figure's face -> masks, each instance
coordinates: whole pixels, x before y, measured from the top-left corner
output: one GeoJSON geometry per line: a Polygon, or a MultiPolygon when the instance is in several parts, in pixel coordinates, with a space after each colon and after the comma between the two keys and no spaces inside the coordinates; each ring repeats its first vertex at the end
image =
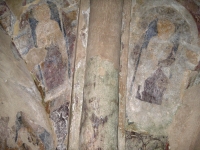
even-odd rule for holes
{"type": "Polygon", "coordinates": [[[48,4],[42,4],[37,6],[36,6],[33,11],[33,14],[36,20],[39,21],[49,20],[50,18],[50,14],[51,16],[50,11],[50,10],[48,6],[46,5],[48,4]]]}
{"type": "Polygon", "coordinates": [[[175,30],[175,25],[171,22],[168,20],[158,20],[157,24],[158,36],[160,38],[164,40],[167,40],[174,34],[175,30]]]}

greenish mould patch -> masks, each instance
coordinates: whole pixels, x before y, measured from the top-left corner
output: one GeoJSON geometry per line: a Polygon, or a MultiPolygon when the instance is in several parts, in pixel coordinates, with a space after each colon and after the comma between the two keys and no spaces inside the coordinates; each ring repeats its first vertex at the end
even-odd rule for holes
{"type": "Polygon", "coordinates": [[[103,61],[100,57],[96,56],[96,57],[89,58],[91,59],[87,62],[87,71],[86,69],[87,74],[86,75],[87,75],[91,74],[93,79],[94,80],[90,80],[91,79],[86,77],[86,83],[89,82],[96,80],[100,81],[98,82],[100,83],[98,84],[103,83],[107,85],[114,85],[118,84],[118,72],[114,67],[114,66],[111,62],[104,60],[103,61]],[[89,80],[87,80],[88,78],[89,80]]]}
{"type": "Polygon", "coordinates": [[[81,124],[82,128],[81,129],[81,133],[83,138],[81,140],[81,147],[84,147],[86,149],[91,149],[90,145],[93,145],[92,149],[99,149],[99,146],[101,146],[101,149],[117,149],[117,143],[118,119],[118,70],[115,69],[112,63],[98,56],[96,56],[87,60],[85,79],[84,92],[83,112],[81,124]],[[90,133],[87,132],[90,131],[90,133]]]}

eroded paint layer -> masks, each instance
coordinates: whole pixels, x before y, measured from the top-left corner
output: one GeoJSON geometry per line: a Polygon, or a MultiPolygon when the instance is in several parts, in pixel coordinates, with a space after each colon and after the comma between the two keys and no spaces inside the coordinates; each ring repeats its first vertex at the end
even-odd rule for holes
{"type": "Polygon", "coordinates": [[[64,144],[66,137],[68,133],[68,126],[69,110],[69,104],[68,102],[62,105],[57,109],[56,109],[50,113],[50,118],[52,119],[53,123],[54,130],[56,134],[57,138],[57,149],[60,150],[66,149],[66,145],[64,144]]]}
{"type": "Polygon", "coordinates": [[[199,21],[200,17],[200,11],[199,13],[200,7],[200,2],[197,0],[175,0],[181,4],[190,12],[194,19],[197,25],[199,33],[200,35],[200,19],[199,21]]]}
{"type": "Polygon", "coordinates": [[[12,13],[6,3],[7,2],[2,1],[4,2],[0,2],[0,27],[10,35],[12,34],[12,29],[14,21],[14,17],[12,13]]]}
{"type": "Polygon", "coordinates": [[[23,0],[22,2],[22,6],[25,6],[35,1],[36,0],[23,0]]]}
{"type": "Polygon", "coordinates": [[[126,132],[126,149],[129,150],[133,149],[134,150],[134,149],[147,150],[145,149],[150,150],[169,150],[169,146],[168,137],[166,136],[157,136],[151,135],[139,134],[135,132],[126,132]]]}
{"type": "Polygon", "coordinates": [[[66,66],[63,61],[61,53],[59,51],[59,47],[55,45],[51,45],[51,46],[46,48],[47,52],[47,54],[44,63],[42,65],[43,76],[45,83],[46,91],[49,91],[57,87],[63,83],[66,77],[65,71],[66,73],[66,66]]]}
{"type": "Polygon", "coordinates": [[[31,49],[35,47],[37,47],[36,36],[35,31],[38,21],[35,19],[34,18],[32,13],[32,9],[28,10],[21,15],[19,22],[19,29],[18,34],[14,36],[14,40],[13,40],[18,50],[21,55],[22,56],[26,55],[29,51],[31,49]]]}
{"type": "Polygon", "coordinates": [[[58,9],[55,3],[51,2],[52,1],[47,1],[47,3],[50,9],[51,13],[51,20],[55,20],[58,24],[60,28],[61,31],[62,27],[61,29],[61,23],[59,15],[58,9]]]}
{"type": "Polygon", "coordinates": [[[39,125],[32,123],[31,118],[22,112],[18,112],[16,115],[15,127],[14,127],[16,132],[15,139],[15,141],[19,147],[24,147],[29,149],[33,146],[32,145],[36,148],[38,148],[42,150],[51,150],[53,147],[53,141],[52,136],[49,132],[39,125]],[[26,143],[26,140],[29,142],[30,143],[26,143]],[[25,140],[24,138],[28,137],[25,140]]]}
{"type": "Polygon", "coordinates": [[[117,135],[118,127],[117,129],[118,123],[118,71],[114,68],[113,64],[107,61],[103,60],[99,57],[93,57],[87,62],[87,66],[85,82],[84,95],[84,101],[83,106],[81,126],[80,149],[86,150],[87,149],[116,149],[117,141],[117,135]]]}
{"type": "Polygon", "coordinates": [[[68,74],[69,78],[71,78],[73,71],[74,58],[75,50],[76,37],[77,23],[77,9],[74,10],[69,12],[65,12],[63,11],[62,13],[62,17],[64,33],[66,44],[67,47],[66,48],[67,53],[68,57],[68,74]]]}
{"type": "Polygon", "coordinates": [[[167,135],[166,131],[168,126],[171,122],[178,107],[181,103],[181,97],[183,94],[184,89],[186,89],[185,83],[187,79],[185,74],[188,70],[193,71],[199,62],[192,58],[199,54],[198,50],[189,46],[186,47],[185,45],[197,44],[197,39],[198,35],[197,28],[191,15],[179,4],[175,2],[160,1],[150,2],[144,1],[142,5],[137,1],[132,13],[132,18],[130,28],[131,33],[130,40],[128,67],[127,90],[127,102],[126,106],[127,122],[135,124],[132,130],[139,132],[145,132],[156,135],[167,135]]]}

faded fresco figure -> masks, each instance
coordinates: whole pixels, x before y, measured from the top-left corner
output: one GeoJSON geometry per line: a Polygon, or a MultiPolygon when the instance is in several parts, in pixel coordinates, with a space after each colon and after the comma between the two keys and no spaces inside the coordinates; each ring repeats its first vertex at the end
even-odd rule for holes
{"type": "Polygon", "coordinates": [[[33,13],[35,18],[38,22],[36,30],[37,42],[38,49],[39,48],[49,47],[51,45],[56,45],[59,47],[59,51],[62,55],[63,61],[65,60],[66,62],[67,58],[66,47],[64,37],[57,22],[53,20],[50,19],[51,13],[49,8],[47,4],[43,4],[39,5],[35,8],[33,13]]]}
{"type": "Polygon", "coordinates": [[[149,26],[149,28],[146,34],[146,37],[152,37],[150,38],[145,40],[142,47],[142,53],[140,59],[138,63],[138,69],[135,75],[139,77],[141,77],[145,80],[141,80],[141,79],[136,77],[135,80],[136,83],[139,83],[137,92],[136,97],[137,99],[151,103],[158,104],[160,105],[162,102],[163,92],[167,89],[168,79],[170,75],[169,67],[175,60],[174,44],[170,41],[172,41],[172,35],[174,34],[175,30],[175,25],[168,20],[154,20],[149,26]],[[142,90],[144,91],[139,91],[142,90]]]}
{"type": "Polygon", "coordinates": [[[127,84],[129,92],[127,93],[127,97],[126,111],[128,123],[127,128],[132,127],[136,130],[143,132],[146,131],[152,134],[161,134],[165,135],[168,124],[172,121],[173,117],[181,103],[184,92],[188,85],[188,80],[192,71],[195,70],[195,66],[198,64],[197,53],[188,47],[183,43],[188,43],[187,45],[191,43],[195,40],[191,32],[192,28],[179,12],[173,8],[158,6],[160,7],[154,7],[148,10],[148,13],[144,13],[140,16],[141,20],[132,23],[133,28],[139,32],[136,34],[132,34],[131,40],[137,40],[134,44],[130,45],[130,51],[129,55],[127,84]],[[158,132],[157,128],[161,129],[158,132]]]}
{"type": "Polygon", "coordinates": [[[28,68],[32,71],[36,79],[38,79],[40,84],[45,92],[45,101],[55,98],[66,89],[61,87],[66,84],[67,75],[66,71],[67,69],[67,65],[68,61],[66,43],[64,37],[59,25],[55,20],[50,20],[51,12],[49,6],[45,3],[41,3],[43,4],[38,5],[32,9],[33,18],[30,19],[37,23],[32,24],[32,29],[33,37],[35,33],[35,48],[31,49],[26,56],[26,60],[28,68]]]}

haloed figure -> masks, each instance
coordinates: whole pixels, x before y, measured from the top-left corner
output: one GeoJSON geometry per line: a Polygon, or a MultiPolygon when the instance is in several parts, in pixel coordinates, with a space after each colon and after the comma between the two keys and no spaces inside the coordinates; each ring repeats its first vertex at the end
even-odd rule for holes
{"type": "Polygon", "coordinates": [[[175,32],[175,25],[168,20],[158,20],[155,26],[157,27],[155,32],[157,35],[152,37],[149,42],[146,48],[147,49],[143,49],[140,60],[138,68],[137,75],[138,77],[142,77],[145,80],[141,80],[141,78],[137,78],[135,79],[136,83],[139,83],[136,98],[150,103],[159,104],[159,106],[162,102],[162,100],[163,94],[167,87],[169,75],[170,66],[175,60],[174,43],[172,43],[172,39],[173,35],[175,32]]]}
{"type": "Polygon", "coordinates": [[[49,47],[52,45],[55,45],[59,47],[59,51],[62,55],[62,59],[66,62],[67,59],[66,46],[65,42],[64,37],[57,22],[53,20],[50,19],[51,13],[49,8],[47,4],[43,3],[45,4],[38,5],[36,8],[35,7],[33,13],[34,17],[38,22],[36,30],[37,42],[37,44],[38,48],[42,48],[49,47]]]}

